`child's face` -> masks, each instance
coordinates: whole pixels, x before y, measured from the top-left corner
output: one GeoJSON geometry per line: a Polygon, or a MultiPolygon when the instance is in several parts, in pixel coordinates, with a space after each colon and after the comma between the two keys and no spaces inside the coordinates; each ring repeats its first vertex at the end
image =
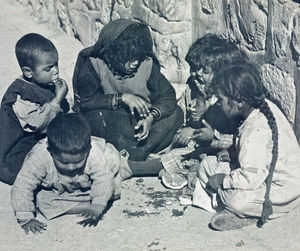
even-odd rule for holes
{"type": "Polygon", "coordinates": [[[76,154],[62,153],[57,155],[52,153],[51,153],[54,163],[58,172],[63,175],[71,177],[73,177],[77,175],[82,175],[84,171],[86,163],[89,154],[89,150],[88,152],[76,154]]]}
{"type": "Polygon", "coordinates": [[[140,61],[137,59],[135,60],[129,61],[124,64],[124,67],[125,73],[129,75],[135,72],[137,72],[138,69],[140,65],[140,61]]]}
{"type": "Polygon", "coordinates": [[[40,56],[35,65],[35,69],[31,69],[32,71],[32,81],[38,84],[52,85],[53,82],[59,77],[58,60],[58,55],[56,51],[52,51],[54,52],[43,52],[40,56]]]}
{"type": "Polygon", "coordinates": [[[197,79],[200,83],[205,85],[206,90],[207,90],[213,79],[214,75],[211,67],[209,66],[204,66],[199,69],[191,69],[191,75],[197,79]]]}
{"type": "Polygon", "coordinates": [[[238,102],[234,100],[230,99],[222,94],[219,94],[218,97],[218,102],[220,105],[226,117],[227,117],[230,119],[234,119],[240,116],[241,114],[241,103],[238,102]]]}

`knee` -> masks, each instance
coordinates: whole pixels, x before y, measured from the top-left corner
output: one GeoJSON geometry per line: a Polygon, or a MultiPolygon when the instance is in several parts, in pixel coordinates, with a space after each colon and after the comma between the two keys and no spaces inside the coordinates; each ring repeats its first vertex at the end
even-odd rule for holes
{"type": "Polygon", "coordinates": [[[245,200],[245,196],[246,197],[243,193],[232,190],[229,190],[225,191],[219,191],[219,194],[222,201],[225,206],[228,210],[237,214],[238,215],[242,216],[246,214],[248,214],[250,206],[248,201],[245,200]]]}
{"type": "Polygon", "coordinates": [[[85,114],[85,117],[88,122],[89,123],[92,135],[95,136],[105,138],[107,137],[106,129],[107,131],[105,121],[103,117],[99,111],[98,110],[94,110],[85,114]]]}
{"type": "Polygon", "coordinates": [[[216,167],[216,163],[217,161],[215,156],[208,156],[202,160],[200,164],[199,168],[197,172],[197,176],[201,182],[205,183],[206,184],[210,176],[212,176],[215,172],[216,167]]]}
{"type": "Polygon", "coordinates": [[[175,121],[179,123],[181,125],[183,124],[184,116],[184,114],[181,108],[177,105],[176,106],[176,107],[173,113],[174,115],[175,121]]]}

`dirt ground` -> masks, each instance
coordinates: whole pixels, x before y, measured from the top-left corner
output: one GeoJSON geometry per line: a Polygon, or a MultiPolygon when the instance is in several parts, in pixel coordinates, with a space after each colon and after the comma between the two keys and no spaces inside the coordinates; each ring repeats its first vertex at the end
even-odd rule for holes
{"type": "MultiPolygon", "coordinates": [[[[47,223],[49,229],[40,235],[25,235],[22,229],[17,224],[10,205],[10,186],[0,182],[0,250],[150,250],[283,250],[300,250],[300,229],[299,225],[300,215],[300,208],[284,217],[270,222],[260,229],[255,226],[246,227],[240,230],[225,232],[212,231],[208,226],[212,214],[195,207],[186,207],[180,206],[177,198],[181,191],[174,191],[164,188],[157,177],[146,177],[128,180],[123,183],[121,200],[115,201],[96,227],[84,228],[77,224],[81,218],[74,216],[68,216],[47,221],[40,216],[40,220],[47,223]]],[[[52,40],[58,49],[60,56],[60,69],[61,75],[71,86],[71,80],[74,64],[78,53],[82,46],[79,42],[60,31],[49,30],[47,26],[32,16],[21,6],[8,0],[1,0],[0,17],[0,74],[1,78],[0,93],[1,98],[8,86],[20,73],[14,53],[14,47],[17,40],[23,35],[30,32],[40,33],[52,40]]]]}

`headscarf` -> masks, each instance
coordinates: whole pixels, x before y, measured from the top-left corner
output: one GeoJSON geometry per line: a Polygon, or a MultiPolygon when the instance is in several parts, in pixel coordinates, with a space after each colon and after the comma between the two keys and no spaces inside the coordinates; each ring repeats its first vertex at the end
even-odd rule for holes
{"type": "Polygon", "coordinates": [[[141,36],[146,37],[148,42],[147,46],[149,49],[148,57],[149,55],[157,63],[159,63],[152,49],[153,43],[149,28],[146,24],[129,19],[119,19],[111,22],[105,25],[104,25],[94,46],[88,47],[82,50],[79,54],[76,63],[73,76],[73,89],[75,98],[74,99],[74,105],[73,109],[77,111],[79,110],[78,104],[76,96],[78,97],[78,79],[80,70],[85,61],[90,57],[99,58],[106,48],[111,42],[115,40],[130,26],[137,23],[145,27],[141,36]]]}

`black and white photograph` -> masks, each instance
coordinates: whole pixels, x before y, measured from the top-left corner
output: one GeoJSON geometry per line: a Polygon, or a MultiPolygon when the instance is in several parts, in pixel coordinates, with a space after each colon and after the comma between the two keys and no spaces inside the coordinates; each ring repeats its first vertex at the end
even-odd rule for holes
{"type": "Polygon", "coordinates": [[[0,99],[0,249],[9,251],[56,250],[150,251],[237,250],[300,250],[300,0],[1,0],[0,17],[0,99]]]}

